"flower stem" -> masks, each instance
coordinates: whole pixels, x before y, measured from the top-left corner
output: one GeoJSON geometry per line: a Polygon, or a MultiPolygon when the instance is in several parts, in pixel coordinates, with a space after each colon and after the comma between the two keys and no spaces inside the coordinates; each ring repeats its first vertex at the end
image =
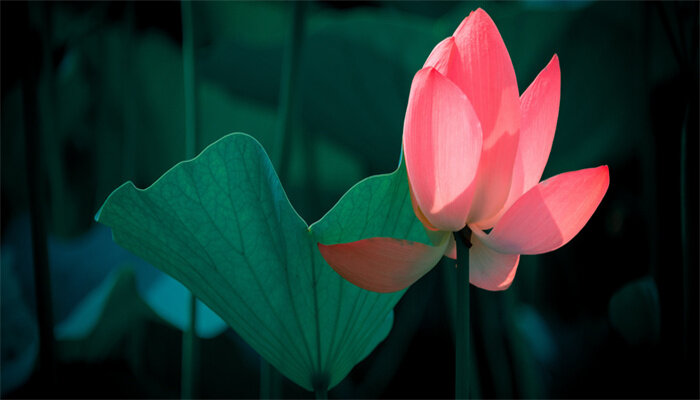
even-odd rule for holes
{"type": "MultiPolygon", "coordinates": [[[[194,157],[198,146],[197,142],[196,97],[196,82],[194,58],[194,41],[192,11],[192,6],[190,0],[181,0],[181,10],[183,43],[182,47],[183,67],[183,77],[185,112],[185,158],[190,159],[194,157]]],[[[189,326],[183,334],[182,353],[181,398],[190,399],[195,397],[196,369],[198,353],[197,348],[196,325],[196,297],[189,292],[189,326]]]]}
{"type": "Polygon", "coordinates": [[[316,399],[328,399],[328,395],[327,390],[325,386],[321,386],[315,389],[315,395],[316,399]]]}
{"type": "Polygon", "coordinates": [[[471,231],[467,226],[462,231],[455,233],[455,237],[457,252],[457,274],[456,319],[455,329],[456,351],[455,399],[465,399],[469,398],[469,392],[470,328],[469,324],[470,318],[470,295],[469,272],[469,252],[471,231]]]}

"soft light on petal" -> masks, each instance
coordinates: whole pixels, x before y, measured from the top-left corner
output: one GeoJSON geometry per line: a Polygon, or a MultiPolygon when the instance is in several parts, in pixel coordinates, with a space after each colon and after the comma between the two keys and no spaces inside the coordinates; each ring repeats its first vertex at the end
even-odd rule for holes
{"type": "Polygon", "coordinates": [[[518,149],[513,170],[513,176],[508,198],[500,212],[490,219],[477,224],[482,229],[491,228],[512,204],[523,194],[539,182],[546,165],[550,153],[555,132],[558,114],[560,97],[560,71],[558,58],[556,54],[549,63],[540,73],[521,97],[521,125],[518,149]]]}
{"type": "Polygon", "coordinates": [[[341,276],[355,285],[367,290],[385,293],[399,291],[409,286],[434,267],[443,255],[448,242],[447,233],[441,243],[437,246],[429,246],[421,243],[380,237],[366,239],[354,242],[331,245],[318,244],[319,249],[326,262],[341,276]]]}
{"type": "Polygon", "coordinates": [[[469,218],[469,222],[478,222],[494,215],[501,209],[507,198],[511,182],[513,166],[517,150],[520,125],[520,101],[516,78],[512,63],[505,45],[493,21],[481,8],[470,14],[455,31],[454,36],[464,73],[458,76],[449,76],[463,91],[469,99],[481,123],[483,135],[483,148],[476,183],[476,190],[469,218]]]}
{"type": "Polygon", "coordinates": [[[429,67],[421,70],[415,75],[412,85],[404,125],[403,145],[409,182],[417,204],[425,217],[433,227],[445,231],[457,231],[465,226],[473,195],[473,186],[482,146],[482,136],[479,122],[469,101],[459,88],[433,68],[429,67]]]}
{"type": "Polygon", "coordinates": [[[517,159],[520,159],[519,167],[523,176],[522,180],[523,186],[520,193],[516,193],[516,198],[534,186],[539,183],[550,153],[556,128],[560,99],[560,70],[558,56],[554,55],[551,61],[540,73],[524,93],[521,99],[521,127],[517,159]]]}
{"type": "Polygon", "coordinates": [[[427,229],[431,231],[438,231],[438,229],[433,226],[427,219],[421,210],[416,201],[415,196],[412,189],[409,180],[409,191],[411,202],[412,207],[414,211],[414,213],[418,219],[423,225],[427,229]]]}
{"type": "Polygon", "coordinates": [[[507,289],[511,284],[515,276],[520,256],[517,254],[503,254],[493,250],[485,245],[477,235],[472,235],[471,240],[472,246],[469,251],[470,275],[470,283],[482,289],[493,291],[498,291],[507,289]]]}
{"type": "Polygon", "coordinates": [[[424,67],[433,67],[444,76],[456,83],[464,79],[465,72],[463,67],[461,58],[454,37],[448,37],[439,43],[433,50],[425,62],[424,67]]]}
{"type": "Polygon", "coordinates": [[[518,199],[496,224],[489,235],[478,235],[493,249],[504,253],[539,254],[554,250],[569,242],[585,225],[599,205],[609,186],[609,173],[607,165],[600,167],[580,170],[557,175],[535,186],[518,199]]]}

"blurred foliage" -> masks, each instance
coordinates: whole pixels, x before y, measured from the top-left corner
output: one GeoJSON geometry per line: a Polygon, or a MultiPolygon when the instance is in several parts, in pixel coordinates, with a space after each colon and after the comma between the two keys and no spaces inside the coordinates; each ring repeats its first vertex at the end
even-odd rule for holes
{"type": "MultiPolygon", "coordinates": [[[[698,397],[698,25],[698,2],[386,2],[314,2],[308,8],[299,79],[299,112],[288,150],[290,159],[285,186],[291,202],[308,223],[317,220],[355,183],[368,175],[393,171],[400,152],[402,125],[411,79],[436,43],[450,34],[470,11],[481,5],[495,21],[511,54],[521,93],[556,52],[562,68],[562,94],[558,128],[545,176],[604,163],[610,165],[611,187],[599,210],[574,241],[552,254],[522,257],[516,282],[506,293],[494,294],[472,289],[473,353],[479,390],[484,397],[698,397]],[[622,287],[649,275],[657,287],[660,324],[657,340],[631,345],[608,313],[614,302],[627,318],[653,311],[622,287]]],[[[82,248],[80,237],[91,229],[95,212],[112,190],[128,179],[145,188],[184,157],[184,110],[179,3],[136,2],[32,3],[32,27],[43,36],[42,70],[38,80],[43,147],[50,235],[82,248]]],[[[291,5],[283,2],[197,2],[193,4],[198,84],[198,135],[203,147],[232,131],[250,132],[270,153],[276,142],[278,97],[284,48],[291,26],[291,5]]],[[[74,281],[86,284],[64,300],[66,318],[109,276],[119,276],[106,304],[128,304],[142,310],[127,318],[117,310],[102,313],[89,341],[113,323],[134,328],[115,331],[108,347],[59,341],[59,382],[51,394],[70,397],[177,397],[179,388],[180,332],[154,313],[147,291],[134,289],[128,272],[79,280],[85,269],[76,269],[74,281]]],[[[2,259],[2,397],[42,397],[36,377],[19,386],[31,369],[13,386],[8,385],[9,360],[33,360],[33,299],[16,272],[30,269],[28,237],[14,234],[9,224],[25,213],[28,204],[24,154],[21,76],[27,66],[26,29],[17,17],[25,3],[1,3],[2,94],[0,127],[2,259]]],[[[450,264],[445,262],[410,288],[396,309],[395,327],[384,342],[329,394],[334,397],[451,397],[453,359],[450,328],[449,285],[442,272],[450,264]]],[[[257,397],[257,358],[230,330],[215,338],[203,340],[199,390],[203,397],[257,397]]],[[[301,398],[309,394],[284,380],[284,396],[301,398]]],[[[643,323],[630,318],[629,327],[642,329],[643,323]]]]}

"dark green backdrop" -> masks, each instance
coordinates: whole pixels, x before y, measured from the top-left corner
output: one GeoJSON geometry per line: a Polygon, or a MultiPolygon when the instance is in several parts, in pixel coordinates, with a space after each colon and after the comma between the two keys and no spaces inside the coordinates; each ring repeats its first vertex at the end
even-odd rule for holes
{"type": "MultiPolygon", "coordinates": [[[[278,171],[292,203],[306,222],[316,221],[355,183],[368,175],[393,171],[399,156],[403,121],[411,80],[435,44],[450,34],[470,11],[482,6],[496,22],[513,60],[521,93],[556,52],[563,72],[561,106],[553,150],[544,176],[608,163],[611,177],[610,189],[591,221],[570,244],[551,254],[523,257],[514,286],[501,294],[472,289],[472,323],[479,392],[484,397],[663,397],[698,397],[698,2],[380,2],[309,2],[306,6],[289,140],[281,151],[277,146],[278,108],[284,51],[292,28],[292,2],[196,2],[192,4],[198,149],[233,131],[255,136],[270,153],[281,152],[285,168],[278,171]]],[[[144,188],[185,156],[185,130],[181,15],[179,2],[1,3],[2,317],[2,397],[179,397],[181,333],[177,315],[183,307],[157,305],[177,296],[173,288],[157,289],[160,273],[112,244],[109,231],[93,222],[94,214],[110,192],[127,179],[144,188]],[[55,382],[47,387],[33,367],[39,355],[29,216],[30,195],[34,193],[46,227],[54,325],[64,324],[54,348],[55,382]],[[25,152],[25,134],[33,129],[36,133],[25,152]],[[94,310],[84,304],[103,304],[94,310]],[[65,335],[65,328],[81,333],[65,335]]],[[[333,391],[330,397],[453,397],[454,355],[445,265],[441,265],[412,287],[398,305],[391,335],[333,391]]],[[[212,318],[212,337],[201,339],[196,394],[202,397],[258,397],[258,357],[229,329],[223,331],[212,318]]],[[[281,392],[286,397],[305,397],[311,394],[285,380],[281,392]]]]}

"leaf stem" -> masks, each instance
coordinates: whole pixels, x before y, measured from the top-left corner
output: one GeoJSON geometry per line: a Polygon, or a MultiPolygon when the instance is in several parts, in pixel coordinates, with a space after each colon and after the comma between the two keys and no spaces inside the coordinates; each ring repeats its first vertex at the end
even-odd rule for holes
{"type": "Polygon", "coordinates": [[[190,291],[189,296],[189,323],[187,329],[183,332],[182,351],[182,365],[181,394],[181,398],[186,399],[191,399],[195,397],[196,389],[196,373],[198,361],[198,341],[196,335],[196,298],[190,291]]]}
{"type": "Polygon", "coordinates": [[[279,372],[261,356],[260,359],[260,391],[259,395],[260,399],[277,399],[282,397],[280,388],[281,382],[281,376],[279,372]]]}
{"type": "Polygon", "coordinates": [[[471,231],[467,226],[461,231],[455,233],[455,237],[457,252],[457,273],[456,319],[455,330],[456,350],[455,399],[465,399],[469,398],[469,380],[470,376],[469,372],[470,348],[470,295],[469,272],[469,252],[471,231]]]}
{"type": "Polygon", "coordinates": [[[316,399],[328,399],[328,395],[327,388],[324,386],[319,386],[319,387],[315,389],[315,395],[316,399]]]}
{"type": "MultiPolygon", "coordinates": [[[[181,0],[181,11],[183,39],[182,51],[183,63],[183,76],[185,119],[185,159],[191,159],[195,156],[198,146],[197,142],[196,97],[196,81],[194,57],[194,41],[192,11],[192,3],[188,0],[181,0]]],[[[198,362],[196,327],[196,298],[190,291],[189,296],[189,326],[183,334],[182,353],[181,398],[186,399],[194,398],[196,394],[196,366],[198,362]]]]}

